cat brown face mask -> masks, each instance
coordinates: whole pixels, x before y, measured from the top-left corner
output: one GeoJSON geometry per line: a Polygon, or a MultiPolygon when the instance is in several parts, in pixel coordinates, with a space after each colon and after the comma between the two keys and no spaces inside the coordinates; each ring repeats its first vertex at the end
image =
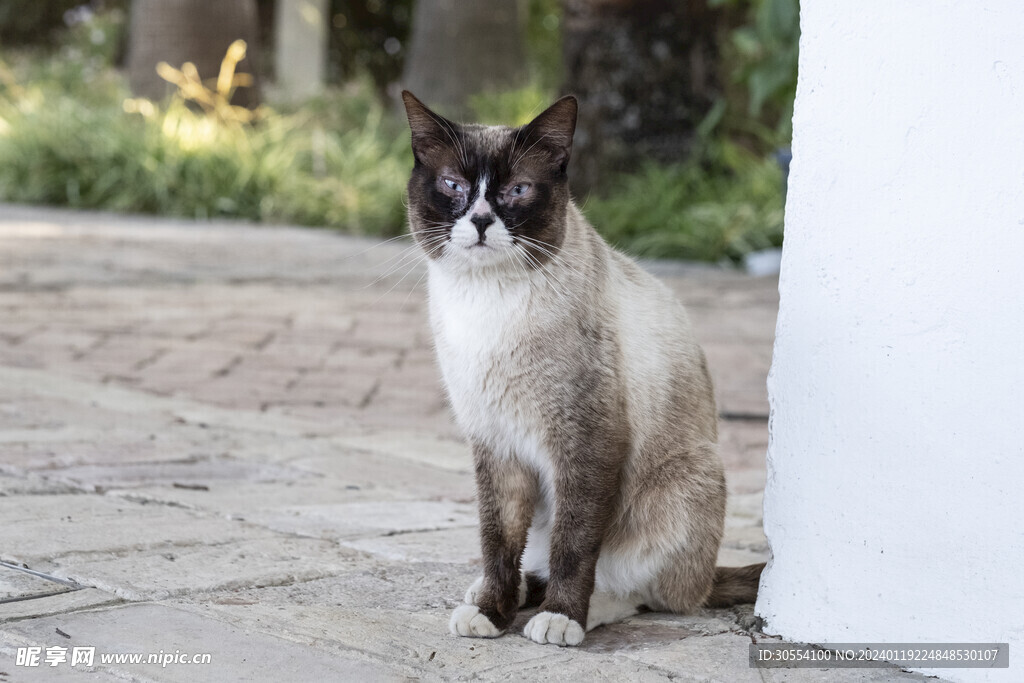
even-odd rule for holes
{"type": "Polygon", "coordinates": [[[540,607],[522,633],[539,644],[578,645],[591,628],[630,616],[642,608],[678,612],[754,600],[762,564],[741,568],[715,568],[723,528],[726,495],[722,463],[717,452],[716,407],[703,353],[694,340],[685,311],[665,286],[605,243],[569,198],[567,180],[577,106],[574,97],[562,98],[523,128],[458,125],[439,116],[405,92],[415,163],[408,186],[410,229],[428,256],[430,314],[440,367],[455,416],[474,451],[484,570],[450,618],[450,631],[459,636],[494,637],[506,632],[520,608],[540,607]]]}
{"type": "Polygon", "coordinates": [[[569,96],[558,101],[529,124],[519,128],[458,125],[434,114],[407,91],[404,96],[411,127],[415,164],[408,188],[412,230],[422,245],[437,247],[426,251],[434,259],[445,259],[449,267],[477,268],[498,265],[531,267],[546,262],[560,246],[564,236],[566,204],[568,200],[567,173],[577,109],[576,100],[569,96]]]}

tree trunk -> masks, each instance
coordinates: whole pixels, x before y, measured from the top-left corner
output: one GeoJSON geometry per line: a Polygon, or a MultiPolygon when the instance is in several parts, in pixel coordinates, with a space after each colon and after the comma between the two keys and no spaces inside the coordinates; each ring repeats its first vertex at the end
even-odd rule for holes
{"type": "Polygon", "coordinates": [[[644,157],[663,162],[681,161],[691,152],[697,126],[711,109],[718,94],[716,35],[718,14],[708,8],[707,0],[564,0],[563,46],[567,80],[565,91],[576,95],[581,103],[573,154],[572,189],[577,196],[598,187],[616,171],[633,169],[644,157]]]}
{"type": "Polygon", "coordinates": [[[255,0],[133,0],[131,7],[128,64],[129,80],[132,91],[137,95],[160,101],[174,88],[156,74],[156,64],[163,61],[178,69],[186,61],[194,62],[202,80],[217,79],[222,61],[230,44],[237,39],[244,39],[248,46],[246,58],[238,64],[236,71],[254,75],[254,86],[237,89],[232,100],[234,104],[253,107],[259,104],[259,79],[255,69],[257,49],[258,20],[255,0]]]}
{"type": "Polygon", "coordinates": [[[330,9],[328,0],[277,0],[276,7],[275,46],[275,73],[276,85],[284,96],[292,100],[302,100],[319,94],[324,86],[327,63],[328,26],[330,9]]]}
{"type": "Polygon", "coordinates": [[[468,112],[467,102],[470,95],[489,90],[501,90],[521,87],[525,79],[525,48],[518,4],[515,0],[420,0],[415,4],[409,49],[405,62],[403,85],[429,106],[454,117],[465,117],[468,112]]]}

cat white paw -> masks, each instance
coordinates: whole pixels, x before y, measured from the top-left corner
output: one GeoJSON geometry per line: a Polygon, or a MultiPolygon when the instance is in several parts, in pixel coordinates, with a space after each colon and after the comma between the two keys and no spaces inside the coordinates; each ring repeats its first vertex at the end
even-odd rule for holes
{"type": "Polygon", "coordinates": [[[464,603],[468,605],[477,605],[477,598],[482,589],[484,577],[480,576],[472,583],[465,594],[464,603]]]}
{"type": "MultiPolygon", "coordinates": [[[[466,593],[464,599],[465,604],[470,605],[478,605],[478,595],[482,592],[484,577],[480,576],[471,584],[466,593]]],[[[527,585],[525,573],[521,573],[521,578],[519,586],[519,606],[521,607],[525,604],[527,596],[527,585]]]]}
{"type": "Polygon", "coordinates": [[[584,629],[578,622],[569,619],[566,615],[550,612],[540,612],[531,619],[524,628],[523,635],[535,642],[543,644],[548,643],[563,646],[575,646],[580,644],[584,637],[584,629]]]}
{"type": "Polygon", "coordinates": [[[467,604],[458,606],[452,613],[449,625],[450,632],[454,635],[466,637],[478,637],[493,638],[503,634],[476,606],[467,604]]]}

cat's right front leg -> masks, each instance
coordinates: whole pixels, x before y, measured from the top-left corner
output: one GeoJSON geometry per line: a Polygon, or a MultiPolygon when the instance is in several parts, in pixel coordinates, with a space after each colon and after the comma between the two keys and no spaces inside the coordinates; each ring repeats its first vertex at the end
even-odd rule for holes
{"type": "Polygon", "coordinates": [[[454,635],[477,637],[495,637],[502,634],[512,622],[522,601],[522,588],[525,584],[520,569],[520,563],[538,492],[537,476],[513,458],[499,458],[485,445],[473,444],[484,574],[467,592],[467,603],[456,608],[448,626],[454,635]]]}
{"type": "MultiPolygon", "coordinates": [[[[478,597],[483,593],[484,577],[480,576],[468,588],[464,598],[464,603],[468,605],[478,605],[478,597]]],[[[522,572],[519,589],[519,607],[522,608],[527,600],[529,588],[529,581],[525,572],[522,572]]]]}

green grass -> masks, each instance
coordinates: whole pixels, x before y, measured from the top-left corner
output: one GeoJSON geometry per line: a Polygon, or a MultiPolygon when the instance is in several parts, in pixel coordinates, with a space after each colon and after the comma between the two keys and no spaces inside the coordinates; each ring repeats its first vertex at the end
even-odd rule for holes
{"type": "Polygon", "coordinates": [[[637,174],[621,176],[611,193],[604,197],[590,198],[584,205],[584,213],[608,241],[628,252],[639,256],[709,261],[738,260],[751,251],[781,246],[783,230],[783,204],[781,172],[774,160],[761,158],[727,142],[706,143],[708,148],[700,158],[674,166],[649,165],[637,174]]]}

